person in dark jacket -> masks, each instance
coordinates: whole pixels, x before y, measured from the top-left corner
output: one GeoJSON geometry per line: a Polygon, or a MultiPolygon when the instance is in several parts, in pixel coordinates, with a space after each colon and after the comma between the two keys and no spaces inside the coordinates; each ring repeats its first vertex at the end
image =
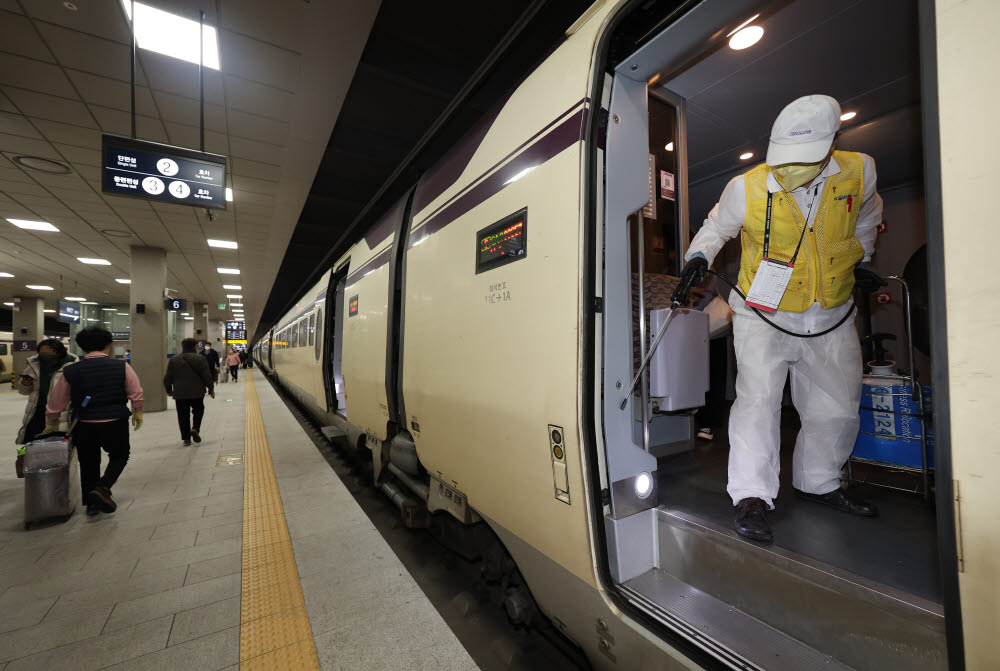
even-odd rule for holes
{"type": "Polygon", "coordinates": [[[88,516],[101,512],[112,513],[118,508],[111,495],[111,490],[125,468],[130,452],[128,425],[130,414],[133,430],[139,430],[143,423],[143,391],[137,376],[129,363],[108,356],[113,334],[97,326],[80,330],[74,340],[85,353],[84,359],[63,368],[63,375],[50,392],[46,408],[46,434],[58,431],[60,415],[72,401],[73,418],[78,422],[72,432],[79,457],[81,489],[88,516]],[[100,471],[102,449],[108,453],[109,461],[102,477],[100,471]],[[127,406],[130,400],[132,408],[131,414],[127,406]]]}
{"type": "Polygon", "coordinates": [[[196,351],[197,341],[193,338],[187,338],[182,341],[182,353],[170,358],[164,378],[164,385],[168,396],[174,397],[182,441],[185,446],[190,446],[192,438],[196,443],[201,443],[200,430],[204,412],[204,398],[206,391],[213,398],[215,397],[213,380],[206,357],[198,355],[196,351]],[[193,413],[193,427],[190,419],[193,413]]]}
{"type": "Polygon", "coordinates": [[[244,349],[238,352],[242,368],[245,369],[247,368],[248,356],[247,352],[244,349]]]}
{"type": "Polygon", "coordinates": [[[218,381],[218,377],[220,364],[220,354],[212,347],[210,343],[206,341],[204,347],[202,354],[207,360],[212,377],[213,383],[218,381]]]}

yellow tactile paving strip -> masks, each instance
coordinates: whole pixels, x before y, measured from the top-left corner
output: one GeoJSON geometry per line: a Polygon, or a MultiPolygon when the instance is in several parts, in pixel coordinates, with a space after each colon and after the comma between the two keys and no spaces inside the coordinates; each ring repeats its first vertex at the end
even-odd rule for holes
{"type": "Polygon", "coordinates": [[[241,623],[240,636],[240,667],[243,671],[256,670],[280,671],[285,669],[299,671],[319,670],[319,665],[302,594],[301,587],[252,374],[246,370],[246,426],[244,472],[241,623]]]}

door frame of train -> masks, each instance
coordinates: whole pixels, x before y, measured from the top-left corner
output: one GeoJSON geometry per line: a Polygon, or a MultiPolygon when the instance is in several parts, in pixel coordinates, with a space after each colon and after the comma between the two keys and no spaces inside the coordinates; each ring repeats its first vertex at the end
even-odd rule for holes
{"type": "Polygon", "coordinates": [[[333,360],[337,337],[336,326],[342,321],[337,313],[336,306],[336,294],[338,285],[347,276],[350,265],[350,258],[335,269],[331,270],[326,293],[326,309],[323,341],[322,367],[323,379],[327,403],[327,412],[338,413],[337,400],[333,385],[333,360]]]}
{"type": "MultiPolygon", "coordinates": [[[[949,669],[956,671],[966,668],[962,624],[950,437],[946,303],[944,268],[937,71],[935,0],[918,0],[918,18],[924,160],[925,214],[930,273],[928,280],[930,298],[932,357],[935,363],[932,381],[936,400],[934,406],[937,540],[941,572],[949,669]]],[[[610,491],[602,488],[600,445],[605,441],[597,432],[604,429],[604,419],[598,416],[596,336],[598,314],[604,312],[603,297],[596,292],[601,279],[598,254],[603,250],[597,236],[604,229],[597,198],[603,175],[598,155],[600,139],[610,122],[605,111],[588,115],[585,131],[584,164],[584,266],[586,274],[583,285],[585,310],[582,342],[584,375],[581,441],[587,453],[588,478],[592,484],[589,499],[598,578],[611,601],[623,612],[697,661],[711,668],[721,662],[685,637],[674,632],[635,605],[620,592],[611,572],[604,508],[610,503],[610,491]]],[[[623,4],[609,20],[595,47],[589,98],[598,106],[602,98],[612,38],[630,14],[643,4],[644,0],[632,0],[623,4]]],[[[686,0],[673,7],[647,36],[661,32],[698,4],[697,0],[686,0]]]]}
{"type": "Polygon", "coordinates": [[[395,228],[389,263],[389,288],[387,322],[387,338],[385,380],[385,386],[390,426],[386,434],[390,441],[398,430],[407,430],[402,385],[403,349],[403,333],[405,317],[405,299],[407,247],[412,219],[412,203],[418,185],[414,184],[406,195],[401,219],[395,228]],[[396,425],[396,430],[392,430],[392,425],[396,425]]]}
{"type": "Polygon", "coordinates": [[[932,383],[934,391],[933,418],[935,430],[935,497],[938,551],[941,574],[949,670],[965,669],[965,650],[959,582],[958,541],[956,531],[952,460],[951,456],[950,401],[948,364],[943,207],[941,196],[940,129],[938,89],[936,23],[936,0],[918,0],[919,57],[920,61],[925,225],[927,238],[931,357],[933,363],[932,383]]]}

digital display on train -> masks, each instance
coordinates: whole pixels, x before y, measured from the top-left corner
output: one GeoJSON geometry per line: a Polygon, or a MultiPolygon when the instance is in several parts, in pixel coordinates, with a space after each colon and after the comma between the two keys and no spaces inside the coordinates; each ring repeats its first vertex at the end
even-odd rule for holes
{"type": "Polygon", "coordinates": [[[527,210],[525,209],[477,232],[477,243],[476,274],[522,259],[526,256],[527,248],[526,228],[527,222],[527,210]]]}

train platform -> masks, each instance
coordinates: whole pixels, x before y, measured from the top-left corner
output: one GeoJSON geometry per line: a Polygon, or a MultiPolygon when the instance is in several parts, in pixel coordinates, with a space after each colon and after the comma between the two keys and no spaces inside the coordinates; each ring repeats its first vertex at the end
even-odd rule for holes
{"type": "Polygon", "coordinates": [[[476,669],[476,664],[270,385],[259,372],[243,371],[239,382],[218,385],[215,399],[207,399],[202,444],[181,445],[172,401],[167,411],[147,414],[141,431],[132,433],[131,460],[114,489],[117,513],[87,517],[80,506],[66,523],[40,524],[26,531],[23,524],[23,481],[15,476],[13,443],[24,408],[24,398],[4,385],[0,393],[0,434],[9,437],[9,465],[0,472],[0,608],[6,615],[0,623],[0,671],[128,669],[215,670],[299,669],[476,669]]]}

